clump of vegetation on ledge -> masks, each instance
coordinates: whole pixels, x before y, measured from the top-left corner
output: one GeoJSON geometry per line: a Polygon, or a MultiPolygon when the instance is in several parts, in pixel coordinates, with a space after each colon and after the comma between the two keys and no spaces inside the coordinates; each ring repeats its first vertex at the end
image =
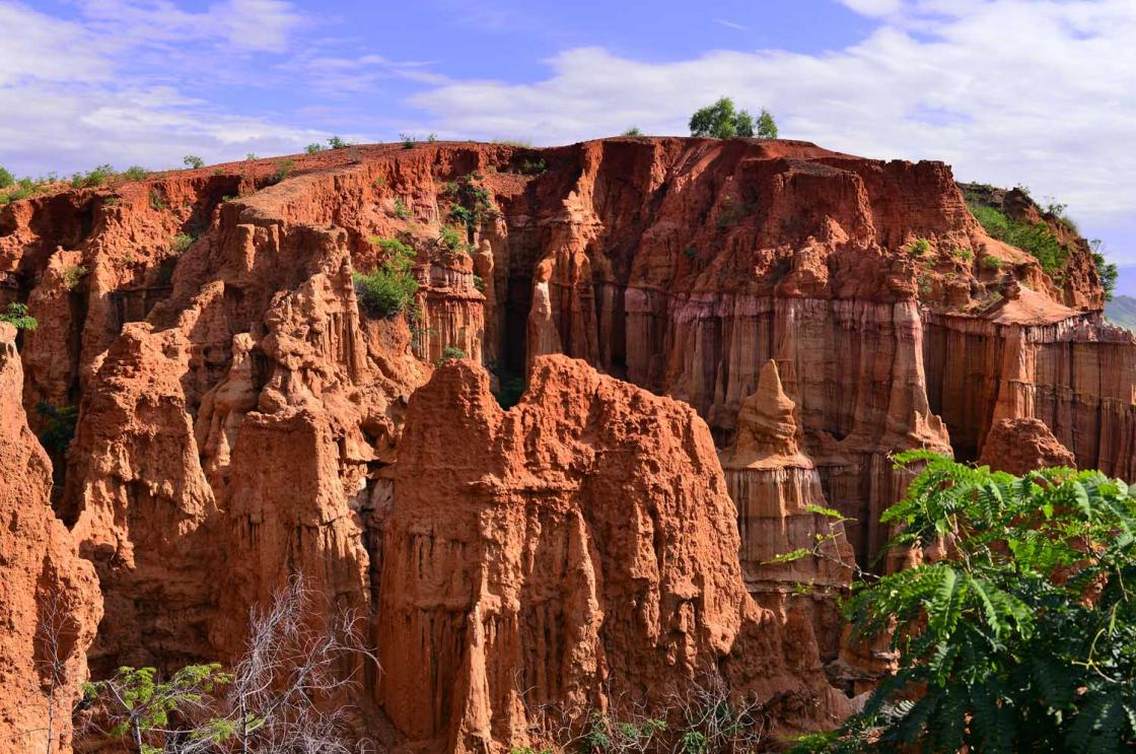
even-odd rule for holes
{"type": "Polygon", "coordinates": [[[29,331],[34,331],[38,326],[38,322],[34,317],[29,314],[29,310],[26,304],[14,302],[9,304],[3,312],[0,312],[0,322],[5,322],[10,324],[18,330],[29,331]]]}
{"type": "Polygon", "coordinates": [[[900,751],[912,747],[924,752],[1122,752],[1136,748],[1136,499],[1127,484],[1098,472],[1057,468],[1037,470],[1023,477],[967,466],[923,450],[897,455],[898,467],[926,464],[902,500],[880,518],[900,532],[890,546],[930,548],[947,540],[946,558],[892,574],[860,588],[845,608],[856,637],[869,638],[890,632],[899,658],[898,672],[878,685],[863,710],[834,733],[809,736],[799,741],[797,752],[900,751]]]}
{"type": "Polygon", "coordinates": [[[419,287],[412,270],[416,254],[411,247],[398,239],[390,238],[375,238],[371,241],[384,252],[385,258],[378,268],[369,273],[355,273],[353,278],[360,304],[369,315],[379,317],[391,317],[409,310],[413,303],[419,287]]]}

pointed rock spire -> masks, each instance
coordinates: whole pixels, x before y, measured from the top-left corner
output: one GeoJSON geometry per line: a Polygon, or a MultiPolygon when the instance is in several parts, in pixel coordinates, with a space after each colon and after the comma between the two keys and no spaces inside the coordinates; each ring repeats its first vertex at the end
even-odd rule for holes
{"type": "Polygon", "coordinates": [[[812,469],[813,464],[800,450],[800,430],[795,415],[795,404],[784,391],[775,360],[770,360],[762,366],[755,392],[743,400],[739,410],[735,442],[722,453],[722,465],[726,468],[768,468],[776,466],[795,466],[812,469]]]}

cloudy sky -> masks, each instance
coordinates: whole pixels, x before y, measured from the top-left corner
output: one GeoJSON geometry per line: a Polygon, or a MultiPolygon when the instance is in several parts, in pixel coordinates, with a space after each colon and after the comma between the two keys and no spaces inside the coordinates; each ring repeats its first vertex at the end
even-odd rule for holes
{"type": "Polygon", "coordinates": [[[390,141],[402,132],[446,138],[517,138],[547,145],[618,133],[633,125],[648,133],[683,134],[691,111],[725,93],[754,111],[763,106],[775,113],[783,135],[871,157],[946,160],[961,179],[1031,187],[1034,197],[1064,201],[1086,235],[1103,239],[1106,251],[1126,269],[1121,288],[1136,295],[1136,0],[690,0],[537,2],[530,0],[204,0],[0,0],[0,163],[18,174],[67,173],[108,161],[117,166],[173,167],[189,152],[213,161],[292,152],[332,134],[359,141],[390,141]]]}

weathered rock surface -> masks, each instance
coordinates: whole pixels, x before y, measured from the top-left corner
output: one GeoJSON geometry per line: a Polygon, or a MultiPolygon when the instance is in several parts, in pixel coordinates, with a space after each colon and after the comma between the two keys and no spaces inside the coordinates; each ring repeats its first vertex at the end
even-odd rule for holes
{"type": "Polygon", "coordinates": [[[810,635],[795,635],[782,618],[761,610],[747,596],[737,556],[739,545],[735,517],[707,427],[689,407],[601,375],[579,361],[541,356],[533,362],[530,387],[519,405],[505,413],[491,396],[487,374],[466,362],[446,365],[412,399],[396,466],[392,508],[386,521],[380,607],[381,699],[393,722],[412,740],[444,739],[453,751],[476,751],[527,744],[538,709],[554,708],[570,720],[583,721],[591,710],[641,702],[656,708],[703,676],[715,674],[742,641],[760,641],[768,655],[752,659],[762,670],[740,678],[769,698],[776,692],[796,691],[811,698],[814,724],[830,712],[829,690],[822,680],[810,635]],[[791,663],[783,642],[796,644],[806,659],[791,663]]]}
{"type": "Polygon", "coordinates": [[[79,557],[72,537],[50,507],[51,463],[29,428],[21,402],[23,373],[15,346],[16,330],[0,321],[0,572],[0,754],[70,750],[72,731],[71,714],[87,672],[87,653],[103,610],[97,579],[92,565],[79,557]]]}
{"type": "MultiPolygon", "coordinates": [[[[96,190],[64,191],[0,207],[0,300],[26,301],[42,325],[22,339],[26,384],[12,386],[37,430],[40,404],[79,407],[78,431],[68,453],[56,453],[56,510],[98,571],[107,611],[89,655],[96,673],[124,662],[162,665],[233,657],[248,609],[298,571],[339,605],[368,615],[389,671],[368,690],[408,738],[462,748],[523,742],[532,719],[508,674],[521,671],[541,699],[577,710],[605,700],[600,678],[633,695],[676,687],[716,664],[737,687],[820,698],[819,667],[837,654],[828,594],[843,588],[850,552],[862,567],[882,570],[880,513],[902,494],[910,472],[896,472],[887,456],[900,449],[928,448],[977,460],[1006,420],[1038,419],[1077,462],[1136,482],[1136,337],[1100,322],[1101,291],[1088,248],[1075,238],[1059,285],[1026,253],[988,237],[970,215],[947,165],[866,160],[791,141],[620,138],[540,150],[493,144],[377,145],[296,157],[286,180],[269,160],[172,173],[96,190]],[[383,320],[361,314],[351,276],[384,263],[384,238],[410,247],[419,292],[406,313],[383,320]],[[453,348],[494,372],[447,366],[427,390],[438,406],[414,394],[453,348]],[[503,414],[487,397],[487,383],[516,394],[526,374],[534,382],[520,408],[503,414]],[[820,536],[823,555],[768,563],[820,536]],[[570,355],[645,391],[543,355],[570,355]],[[837,532],[809,505],[833,507],[850,520],[837,532]]],[[[779,711],[781,721],[810,720],[839,704],[779,711]]]]}
{"type": "Polygon", "coordinates": [[[987,436],[983,451],[978,463],[1019,476],[1039,468],[1060,466],[1075,467],[1075,456],[1056,439],[1044,422],[1033,418],[1003,419],[997,423],[987,436]]]}
{"type": "Polygon", "coordinates": [[[762,366],[756,391],[741,403],[734,442],[720,454],[729,495],[737,507],[741,565],[747,588],[758,603],[773,610],[784,605],[804,613],[811,623],[823,658],[831,662],[838,654],[841,630],[837,597],[850,586],[856,560],[845,534],[844,523],[829,511],[815,464],[802,452],[800,431],[793,402],[785,393],[774,360],[762,366]]]}

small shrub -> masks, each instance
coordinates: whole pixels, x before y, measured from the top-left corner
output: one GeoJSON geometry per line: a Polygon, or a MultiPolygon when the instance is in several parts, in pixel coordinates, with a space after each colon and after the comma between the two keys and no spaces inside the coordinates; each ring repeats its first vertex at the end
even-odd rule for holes
{"type": "Polygon", "coordinates": [[[952,256],[964,262],[969,263],[973,260],[974,256],[973,251],[959,247],[955,247],[951,251],[952,256]]]}
{"type": "Polygon", "coordinates": [[[930,249],[930,241],[925,238],[917,238],[905,246],[905,250],[912,256],[921,256],[927,253],[930,249]]]}
{"type": "Polygon", "coordinates": [[[171,250],[177,254],[180,254],[187,250],[193,243],[196,239],[191,234],[185,233],[180,233],[175,235],[170,246],[171,250]]]}
{"type": "Polygon", "coordinates": [[[116,173],[110,164],[104,164],[97,167],[86,173],[75,173],[72,177],[71,184],[73,188],[92,188],[102,186],[116,173]]]}
{"type": "Polygon", "coordinates": [[[410,213],[406,205],[401,198],[396,198],[394,202],[394,208],[395,216],[400,219],[407,219],[410,217],[410,213]]]}
{"type": "Polygon", "coordinates": [[[419,285],[413,274],[414,250],[408,245],[397,239],[376,237],[370,240],[385,252],[386,257],[376,270],[368,274],[355,273],[354,279],[357,294],[365,311],[373,316],[390,317],[408,310],[413,304],[419,285]]]}
{"type": "Polygon", "coordinates": [[[251,152],[246,154],[246,160],[249,161],[254,161],[258,159],[258,156],[254,153],[251,152]]]}
{"type": "Polygon", "coordinates": [[[401,142],[404,149],[412,149],[416,143],[416,138],[409,134],[401,133],[399,136],[399,141],[401,142]]]}
{"type": "Polygon", "coordinates": [[[9,188],[15,184],[15,180],[12,174],[2,166],[0,166],[0,189],[9,188]]]}
{"type": "Polygon", "coordinates": [[[294,168],[294,161],[289,158],[278,163],[276,171],[273,176],[274,182],[279,183],[288,177],[294,168]]]}
{"type": "Polygon", "coordinates": [[[474,274],[473,277],[473,284],[475,289],[484,294],[486,289],[485,281],[481,276],[474,274]]]}
{"type": "Polygon", "coordinates": [[[643,135],[642,131],[637,127],[631,127],[621,134],[626,137],[637,137],[643,135]]]}
{"type": "Polygon", "coordinates": [[[63,273],[63,278],[64,284],[67,290],[74,290],[81,282],[85,278],[89,271],[85,266],[79,265],[74,265],[66,268],[63,273]]]}
{"type": "Polygon", "coordinates": [[[999,258],[992,256],[983,256],[981,263],[983,268],[990,270],[998,270],[1002,267],[1002,262],[999,258]]]}
{"type": "Polygon", "coordinates": [[[430,133],[427,138],[427,142],[432,143],[437,142],[438,138],[436,134],[434,133],[430,133]]]}
{"type": "Polygon", "coordinates": [[[205,166],[205,161],[199,156],[190,154],[183,157],[183,163],[187,168],[194,169],[199,169],[205,166]]]}
{"type": "Polygon", "coordinates": [[[465,240],[465,236],[461,229],[454,226],[442,226],[439,236],[439,240],[446,249],[452,253],[468,253],[468,247],[465,240]]]}
{"type": "Polygon", "coordinates": [[[462,349],[452,345],[448,345],[443,349],[441,357],[439,361],[439,365],[452,360],[461,360],[466,358],[466,353],[462,349]]]}
{"type": "Polygon", "coordinates": [[[165,209],[166,205],[163,197],[160,191],[156,187],[150,189],[149,196],[149,202],[152,209],[156,211],[161,211],[165,209]]]}
{"type": "Polygon", "coordinates": [[[318,143],[311,143],[304,149],[308,155],[313,155],[323,151],[324,147],[318,143]]]}
{"type": "Polygon", "coordinates": [[[9,323],[18,330],[33,331],[38,327],[38,321],[30,315],[28,307],[24,304],[12,301],[0,315],[0,321],[9,323]]]}
{"type": "Polygon", "coordinates": [[[526,175],[538,175],[544,173],[547,169],[546,161],[542,158],[534,159],[525,159],[521,164],[519,168],[519,173],[526,175]]]}
{"type": "Polygon", "coordinates": [[[344,149],[350,146],[350,144],[337,136],[333,136],[327,140],[330,149],[335,150],[344,149]]]}
{"type": "Polygon", "coordinates": [[[121,177],[126,180],[133,181],[140,181],[146,179],[150,173],[144,168],[136,165],[130,167],[121,174],[121,177]]]}

